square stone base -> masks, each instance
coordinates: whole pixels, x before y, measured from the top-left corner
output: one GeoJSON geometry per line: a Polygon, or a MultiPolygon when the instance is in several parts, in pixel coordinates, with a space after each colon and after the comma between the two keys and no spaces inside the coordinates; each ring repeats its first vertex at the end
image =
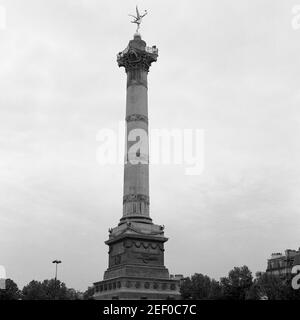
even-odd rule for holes
{"type": "Polygon", "coordinates": [[[146,299],[155,300],[180,299],[179,286],[179,280],[163,279],[148,278],[130,277],[120,277],[94,283],[94,298],[98,300],[111,300],[115,299],[130,300],[135,300],[146,299]]]}

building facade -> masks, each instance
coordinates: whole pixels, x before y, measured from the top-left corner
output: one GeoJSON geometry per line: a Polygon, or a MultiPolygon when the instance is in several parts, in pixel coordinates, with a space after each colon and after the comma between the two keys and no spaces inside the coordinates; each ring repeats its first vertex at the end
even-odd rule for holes
{"type": "Polygon", "coordinates": [[[284,254],[280,253],[272,253],[272,254],[270,259],[268,259],[266,272],[269,274],[286,277],[290,275],[291,273],[292,268],[296,259],[299,259],[300,255],[300,248],[297,250],[293,250],[289,249],[285,250],[284,254]]]}

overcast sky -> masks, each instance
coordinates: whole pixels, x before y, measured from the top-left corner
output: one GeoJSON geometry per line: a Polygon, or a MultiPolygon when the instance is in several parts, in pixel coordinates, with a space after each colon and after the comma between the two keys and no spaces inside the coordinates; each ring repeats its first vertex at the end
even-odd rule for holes
{"type": "MultiPolygon", "coordinates": [[[[218,279],[235,266],[248,265],[252,271],[265,270],[267,259],[271,253],[300,247],[299,233],[300,223],[300,144],[300,101],[300,29],[292,29],[292,9],[300,0],[259,0],[137,1],[141,11],[148,8],[149,12],[142,25],[141,33],[148,45],[157,45],[159,52],[158,62],[152,65],[149,75],[149,115],[152,128],[188,128],[205,130],[205,170],[201,175],[187,176],[183,165],[153,165],[150,169],[151,215],[155,223],[164,224],[166,236],[170,238],[166,245],[165,262],[170,272],[188,275],[198,272],[218,279]]],[[[122,213],[123,165],[100,166],[97,162],[97,132],[103,128],[116,128],[125,115],[126,74],[116,64],[116,54],[126,47],[135,30],[127,13],[134,13],[136,1],[64,0],[0,0],[0,6],[6,9],[6,28],[0,30],[0,265],[5,265],[7,274],[21,287],[33,279],[41,280],[53,277],[55,270],[51,260],[60,259],[59,276],[69,287],[84,290],[95,281],[101,280],[108,263],[108,249],[104,242],[108,237],[108,228],[116,226],[122,213]]]]}

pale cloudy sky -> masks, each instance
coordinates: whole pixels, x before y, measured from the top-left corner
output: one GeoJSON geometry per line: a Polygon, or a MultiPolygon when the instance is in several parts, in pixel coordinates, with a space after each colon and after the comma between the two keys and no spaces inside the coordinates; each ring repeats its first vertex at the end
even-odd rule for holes
{"type": "MultiPolygon", "coordinates": [[[[292,29],[292,8],[300,2],[287,0],[159,1],[137,1],[141,9],[149,9],[140,33],[149,45],[158,45],[160,58],[151,68],[149,75],[149,115],[152,128],[197,128],[205,130],[205,170],[201,176],[187,176],[182,165],[157,165],[150,168],[151,214],[155,223],[166,225],[166,265],[172,273],[190,274],[200,272],[218,278],[225,275],[232,267],[247,264],[253,272],[266,269],[266,260],[271,253],[299,247],[300,209],[300,149],[299,144],[300,104],[300,29],[292,29]]],[[[0,0],[0,6],[6,9],[7,27],[0,30],[0,265],[6,266],[7,276],[13,278],[21,287],[32,279],[43,280],[54,275],[53,259],[62,259],[58,275],[68,286],[83,290],[96,281],[101,280],[108,263],[107,248],[104,242],[108,237],[108,228],[117,224],[122,212],[123,165],[100,166],[96,159],[97,146],[96,135],[101,128],[115,128],[125,115],[125,71],[117,67],[116,54],[125,48],[135,29],[127,14],[134,12],[136,1],[65,0],[0,0]]]]}

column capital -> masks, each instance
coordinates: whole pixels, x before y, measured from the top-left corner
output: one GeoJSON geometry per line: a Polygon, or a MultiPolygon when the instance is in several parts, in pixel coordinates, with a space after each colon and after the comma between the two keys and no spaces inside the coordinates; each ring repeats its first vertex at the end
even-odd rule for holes
{"type": "Polygon", "coordinates": [[[126,49],[118,53],[117,57],[118,67],[125,67],[126,72],[134,70],[143,70],[148,72],[152,62],[157,61],[158,54],[158,50],[156,46],[148,47],[146,46],[146,42],[142,40],[139,35],[135,35],[134,39],[130,41],[126,49]]]}

